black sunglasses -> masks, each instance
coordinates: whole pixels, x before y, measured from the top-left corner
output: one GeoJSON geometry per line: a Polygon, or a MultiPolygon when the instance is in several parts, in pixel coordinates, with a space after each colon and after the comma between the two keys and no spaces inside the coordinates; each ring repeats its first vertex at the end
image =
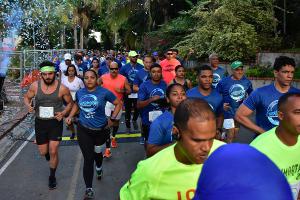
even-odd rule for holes
{"type": "Polygon", "coordinates": [[[167,53],[167,55],[173,55],[173,53],[167,53]]]}
{"type": "Polygon", "coordinates": [[[119,69],[117,68],[110,68],[110,70],[112,70],[113,72],[113,70],[117,71],[119,69]]]}

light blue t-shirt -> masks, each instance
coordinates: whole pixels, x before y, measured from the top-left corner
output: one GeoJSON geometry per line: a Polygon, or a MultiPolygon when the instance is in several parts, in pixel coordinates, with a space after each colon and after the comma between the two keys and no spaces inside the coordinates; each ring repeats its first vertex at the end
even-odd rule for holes
{"type": "MultiPolygon", "coordinates": [[[[275,87],[273,82],[272,84],[258,88],[253,92],[251,94],[243,103],[246,106],[252,111],[256,110],[256,124],[260,127],[267,131],[273,128],[274,127],[279,125],[278,114],[277,115],[278,107],[278,101],[281,96],[285,94],[284,93],[280,93],[275,87]]],[[[297,92],[299,94],[300,90],[293,87],[290,87],[289,91],[287,93],[297,92]]]]}
{"type": "Polygon", "coordinates": [[[144,82],[148,80],[150,80],[150,76],[149,71],[145,70],[145,68],[144,68],[140,70],[139,70],[136,75],[134,80],[133,84],[138,86],[139,88],[140,86],[143,82],[144,82]]]}
{"type": "Polygon", "coordinates": [[[224,103],[229,103],[230,107],[229,111],[224,111],[224,118],[227,119],[234,118],[236,111],[240,105],[253,90],[251,81],[249,80],[244,76],[239,80],[234,80],[231,75],[230,77],[225,77],[218,83],[217,87],[218,93],[222,94],[224,103]]]}
{"type": "Polygon", "coordinates": [[[105,106],[107,101],[111,102],[112,103],[114,102],[116,98],[114,94],[108,90],[99,86],[98,86],[95,91],[91,92],[87,90],[87,88],[80,89],[80,90],[76,92],[76,98],[77,106],[78,104],[80,110],[79,117],[79,123],[88,128],[95,128],[93,129],[101,128],[107,124],[107,119],[105,113],[105,106]]]}
{"type": "Polygon", "coordinates": [[[211,107],[214,111],[217,116],[221,114],[222,114],[223,110],[223,98],[221,94],[215,89],[212,89],[211,93],[207,96],[202,95],[199,90],[197,85],[197,87],[191,88],[193,89],[188,90],[186,94],[188,98],[199,98],[205,100],[211,107]]]}
{"type": "Polygon", "coordinates": [[[224,68],[219,66],[215,71],[213,68],[213,82],[212,84],[213,88],[216,88],[219,82],[219,80],[220,82],[222,78],[225,77],[226,72],[224,68]]]}
{"type": "MultiPolygon", "coordinates": [[[[144,101],[151,98],[152,97],[157,95],[161,97],[161,99],[159,100],[165,99],[165,94],[167,86],[167,85],[163,80],[158,84],[154,84],[153,85],[152,80],[149,80],[145,82],[141,84],[141,85],[138,92],[138,101],[144,101]]],[[[145,107],[141,109],[140,114],[141,112],[142,123],[145,125],[149,125],[151,124],[149,120],[149,113],[150,111],[159,110],[164,111],[164,107],[163,107],[157,102],[152,102],[145,107]]]]}
{"type": "Polygon", "coordinates": [[[163,145],[172,143],[172,130],[174,122],[174,118],[173,114],[169,111],[165,111],[165,112],[153,121],[150,127],[149,134],[148,143],[151,144],[162,146],[163,145]]]}

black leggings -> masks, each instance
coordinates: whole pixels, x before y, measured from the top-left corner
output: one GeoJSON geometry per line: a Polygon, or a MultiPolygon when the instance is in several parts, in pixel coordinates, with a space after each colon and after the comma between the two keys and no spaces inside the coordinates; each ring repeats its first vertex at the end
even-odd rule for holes
{"type": "Polygon", "coordinates": [[[126,127],[129,128],[130,128],[130,124],[132,108],[134,109],[133,119],[131,120],[136,121],[139,115],[139,113],[137,107],[137,99],[125,97],[124,99],[125,111],[125,117],[126,127]]]}
{"type": "Polygon", "coordinates": [[[86,188],[92,188],[92,184],[94,172],[94,160],[98,168],[102,167],[103,156],[102,152],[100,153],[96,153],[95,150],[95,146],[99,146],[103,145],[109,136],[109,128],[108,128],[101,130],[92,130],[82,126],[82,125],[78,124],[77,128],[78,140],[79,145],[84,158],[83,175],[86,186],[86,188]]]}

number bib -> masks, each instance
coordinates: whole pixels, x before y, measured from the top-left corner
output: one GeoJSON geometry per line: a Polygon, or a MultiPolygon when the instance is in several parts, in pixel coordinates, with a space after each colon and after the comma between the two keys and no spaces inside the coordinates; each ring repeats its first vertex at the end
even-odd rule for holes
{"type": "Polygon", "coordinates": [[[128,98],[134,99],[138,98],[138,94],[136,93],[130,93],[132,94],[128,95],[128,98]]]}
{"type": "Polygon", "coordinates": [[[223,126],[225,129],[230,129],[235,128],[234,119],[224,119],[223,126]]]}
{"type": "Polygon", "coordinates": [[[48,119],[50,118],[54,118],[54,107],[44,107],[40,106],[39,109],[39,117],[42,118],[48,119]]]}
{"type": "Polygon", "coordinates": [[[162,111],[158,110],[156,111],[150,111],[149,114],[149,121],[152,122],[158,117],[162,114],[162,111]]]}

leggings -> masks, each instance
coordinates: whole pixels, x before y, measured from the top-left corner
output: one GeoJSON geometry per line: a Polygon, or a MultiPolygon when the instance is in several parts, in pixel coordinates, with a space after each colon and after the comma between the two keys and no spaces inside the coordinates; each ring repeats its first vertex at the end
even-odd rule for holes
{"type": "Polygon", "coordinates": [[[83,175],[84,180],[86,185],[86,188],[92,188],[92,184],[94,172],[94,160],[98,168],[102,167],[103,156],[102,152],[98,153],[95,152],[95,146],[99,146],[103,145],[109,136],[109,128],[105,128],[102,130],[92,130],[88,128],[81,126],[83,125],[78,124],[77,128],[78,140],[79,145],[84,158],[83,175]]]}
{"type": "Polygon", "coordinates": [[[136,106],[137,102],[137,99],[133,99],[126,97],[124,98],[125,112],[125,117],[126,127],[129,128],[130,128],[130,122],[131,118],[132,108],[134,109],[133,118],[133,119],[131,120],[136,121],[139,115],[139,114],[138,110],[136,106]]]}

